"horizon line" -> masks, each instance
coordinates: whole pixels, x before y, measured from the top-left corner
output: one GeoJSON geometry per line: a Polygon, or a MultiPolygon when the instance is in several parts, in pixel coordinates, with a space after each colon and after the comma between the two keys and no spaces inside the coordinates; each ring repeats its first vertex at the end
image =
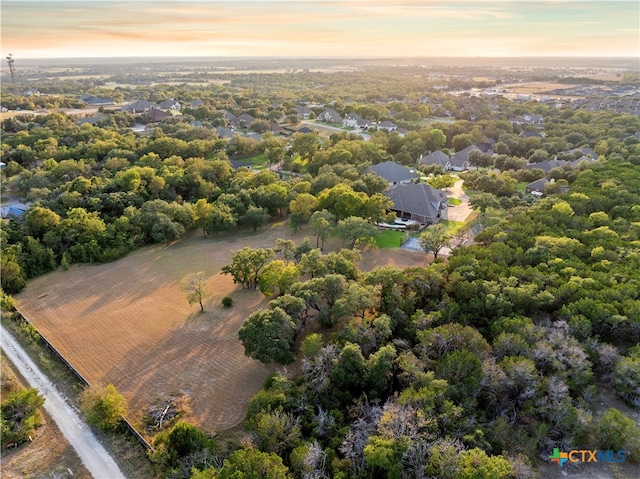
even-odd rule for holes
{"type": "MultiPolygon", "coordinates": [[[[184,60],[203,58],[228,59],[238,58],[241,59],[298,59],[321,60],[388,60],[411,59],[482,59],[486,58],[491,59],[497,58],[512,59],[537,58],[554,59],[568,58],[585,59],[589,58],[602,59],[640,59],[640,55],[600,55],[596,54],[588,55],[583,55],[485,55],[481,56],[447,55],[413,56],[331,56],[333,55],[323,56],[279,55],[188,55],[184,56],[176,55],[143,55],[121,56],[68,56],[46,57],[17,57],[18,59],[27,60],[65,60],[76,59],[80,60],[97,59],[138,59],[142,58],[161,59],[167,59],[174,58],[184,60]]],[[[14,55],[10,53],[6,55],[14,55]]]]}

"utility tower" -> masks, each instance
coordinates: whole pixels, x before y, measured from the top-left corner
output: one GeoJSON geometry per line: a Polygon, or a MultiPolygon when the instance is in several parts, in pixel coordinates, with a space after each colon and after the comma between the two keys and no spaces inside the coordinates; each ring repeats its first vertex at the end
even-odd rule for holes
{"type": "Polygon", "coordinates": [[[14,94],[17,94],[16,77],[14,64],[14,60],[12,56],[14,54],[10,53],[8,53],[10,54],[6,57],[8,66],[9,66],[12,84],[14,94]]]}

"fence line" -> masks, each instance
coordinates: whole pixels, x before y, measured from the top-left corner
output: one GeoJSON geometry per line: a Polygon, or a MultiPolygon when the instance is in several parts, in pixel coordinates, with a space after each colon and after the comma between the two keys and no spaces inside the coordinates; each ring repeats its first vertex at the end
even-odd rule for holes
{"type": "MultiPolygon", "coordinates": [[[[92,387],[87,379],[78,371],[70,363],[51,343],[20,311],[16,309],[20,316],[21,321],[34,328],[39,337],[50,350],[54,353],[57,358],[61,360],[66,367],[76,376],[78,380],[86,386],[92,387]]],[[[127,428],[145,449],[153,451],[153,447],[149,443],[135,428],[125,417],[121,417],[121,421],[125,424],[127,428]]]]}

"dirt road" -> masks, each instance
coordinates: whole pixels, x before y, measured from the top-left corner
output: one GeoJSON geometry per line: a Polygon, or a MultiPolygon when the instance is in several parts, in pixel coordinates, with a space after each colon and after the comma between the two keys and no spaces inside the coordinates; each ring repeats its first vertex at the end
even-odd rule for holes
{"type": "Polygon", "coordinates": [[[37,388],[46,399],[44,407],[68,441],[76,451],[85,466],[95,479],[126,479],[110,455],[109,455],[86,424],[79,417],[76,412],[64,399],[55,387],[37,367],[13,337],[4,327],[0,327],[0,344],[8,357],[30,386],[37,388]]]}

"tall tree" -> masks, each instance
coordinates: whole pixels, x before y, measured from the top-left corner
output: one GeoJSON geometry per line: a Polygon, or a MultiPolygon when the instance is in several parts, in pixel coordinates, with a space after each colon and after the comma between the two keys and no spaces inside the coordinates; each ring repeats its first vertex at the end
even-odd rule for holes
{"type": "Polygon", "coordinates": [[[450,244],[451,236],[448,231],[447,226],[441,223],[438,223],[427,228],[424,232],[420,234],[419,239],[421,245],[425,252],[426,253],[433,252],[435,260],[437,258],[439,251],[450,244]]]}
{"type": "Polygon", "coordinates": [[[204,271],[202,271],[195,273],[190,273],[183,278],[180,285],[181,290],[187,293],[187,300],[190,305],[197,303],[200,305],[200,312],[204,312],[203,299],[210,294],[209,293],[206,288],[205,282],[206,280],[204,271]]]}
{"type": "Polygon", "coordinates": [[[270,310],[262,309],[251,314],[239,331],[238,336],[244,347],[245,355],[265,363],[275,362],[279,364],[289,364],[295,360],[292,350],[297,332],[296,325],[290,316],[281,308],[276,307],[270,310]]]}
{"type": "Polygon", "coordinates": [[[341,239],[350,241],[350,247],[353,248],[357,245],[363,245],[369,243],[373,243],[378,232],[376,226],[361,217],[353,216],[340,220],[337,225],[335,231],[337,236],[341,239]]]}
{"type": "Polygon", "coordinates": [[[221,270],[223,274],[230,274],[233,278],[234,283],[239,283],[245,288],[257,288],[261,271],[268,261],[275,255],[275,251],[271,248],[263,249],[255,249],[246,247],[232,254],[231,263],[225,266],[221,270]]]}
{"type": "Polygon", "coordinates": [[[331,232],[333,216],[328,210],[324,209],[319,211],[314,212],[309,221],[309,227],[312,232],[316,234],[316,247],[323,251],[324,243],[329,237],[331,232]]]}

